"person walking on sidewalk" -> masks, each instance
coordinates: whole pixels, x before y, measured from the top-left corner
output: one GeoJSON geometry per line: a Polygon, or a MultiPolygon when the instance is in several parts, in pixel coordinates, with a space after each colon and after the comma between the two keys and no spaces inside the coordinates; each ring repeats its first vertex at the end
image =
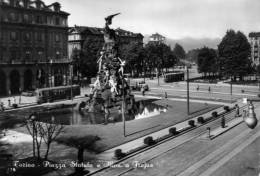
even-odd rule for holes
{"type": "Polygon", "coordinates": [[[209,86],[208,91],[210,94],[211,90],[211,87],[209,86]]]}
{"type": "Polygon", "coordinates": [[[235,106],[235,113],[236,111],[235,117],[239,117],[240,115],[239,111],[239,107],[237,103],[235,106]]]}

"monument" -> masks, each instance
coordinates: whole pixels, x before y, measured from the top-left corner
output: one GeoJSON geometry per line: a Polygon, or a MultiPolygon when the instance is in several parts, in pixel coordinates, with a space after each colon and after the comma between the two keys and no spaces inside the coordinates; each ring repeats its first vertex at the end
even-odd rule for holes
{"type": "Polygon", "coordinates": [[[110,108],[120,105],[116,102],[134,102],[129,100],[134,100],[133,95],[129,94],[131,93],[130,89],[129,84],[124,75],[124,70],[125,62],[119,58],[119,44],[118,37],[113,29],[109,27],[112,23],[112,19],[121,13],[117,13],[109,16],[105,18],[106,23],[104,29],[104,40],[105,42],[100,53],[100,57],[97,61],[98,65],[98,71],[95,82],[92,86],[88,101],[87,101],[85,109],[89,112],[103,111],[107,114],[109,114],[110,108]]]}

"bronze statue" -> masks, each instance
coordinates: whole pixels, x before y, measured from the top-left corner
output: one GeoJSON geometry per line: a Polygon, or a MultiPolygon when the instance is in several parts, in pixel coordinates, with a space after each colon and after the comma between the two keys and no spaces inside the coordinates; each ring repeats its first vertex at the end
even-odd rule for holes
{"type": "Polygon", "coordinates": [[[121,13],[116,13],[105,18],[106,23],[104,29],[104,40],[105,42],[102,49],[100,53],[101,55],[97,62],[98,64],[98,73],[94,84],[91,93],[92,97],[88,102],[89,112],[94,112],[98,111],[96,107],[101,107],[97,105],[101,105],[103,110],[105,114],[109,114],[109,108],[113,107],[112,103],[118,101],[122,101],[122,97],[127,97],[130,93],[129,86],[127,82],[124,77],[124,71],[125,61],[120,59],[118,53],[119,41],[115,31],[108,26],[112,24],[112,19],[121,13]],[[102,99],[102,101],[99,100],[102,99]]]}

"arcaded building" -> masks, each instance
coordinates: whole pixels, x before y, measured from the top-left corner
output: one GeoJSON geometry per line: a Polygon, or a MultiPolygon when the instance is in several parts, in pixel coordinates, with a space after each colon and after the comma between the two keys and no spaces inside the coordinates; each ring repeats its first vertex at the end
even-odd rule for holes
{"type": "Polygon", "coordinates": [[[68,57],[68,51],[67,47],[68,43],[68,28],[67,21],[69,14],[61,10],[61,6],[58,2],[48,5],[46,5],[42,0],[0,0],[0,95],[17,94],[21,91],[33,90],[39,88],[65,85],[70,82],[70,66],[71,62],[68,57]]]}

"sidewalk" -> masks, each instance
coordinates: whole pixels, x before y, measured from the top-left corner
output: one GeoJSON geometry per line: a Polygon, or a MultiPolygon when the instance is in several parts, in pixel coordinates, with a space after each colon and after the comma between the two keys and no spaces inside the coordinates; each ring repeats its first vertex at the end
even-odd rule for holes
{"type": "MultiPolygon", "coordinates": [[[[18,108],[23,108],[25,107],[38,105],[36,100],[36,96],[30,96],[32,97],[27,96],[23,96],[15,95],[17,96],[12,96],[0,98],[0,103],[2,102],[5,108],[5,111],[14,110],[17,108],[13,108],[12,104],[17,104],[18,106],[18,108]],[[10,104],[10,106],[8,105],[10,104]],[[10,103],[9,102],[10,100],[10,103]]],[[[74,97],[74,99],[78,99],[86,97],[85,96],[85,94],[89,94],[90,88],[81,88],[81,95],[79,96],[74,97]]],[[[63,99],[65,100],[63,100],[56,101],[52,103],[50,104],[55,104],[68,101],[69,100],[63,99]]],[[[39,104],[39,106],[43,105],[45,104],[39,104]]]]}
{"type": "Polygon", "coordinates": [[[204,138],[212,140],[226,132],[227,132],[236,126],[242,123],[243,122],[243,118],[242,117],[238,117],[234,119],[233,119],[230,121],[226,122],[225,128],[219,127],[214,129],[210,131],[210,135],[209,137],[208,133],[206,133],[201,137],[204,138]]]}

